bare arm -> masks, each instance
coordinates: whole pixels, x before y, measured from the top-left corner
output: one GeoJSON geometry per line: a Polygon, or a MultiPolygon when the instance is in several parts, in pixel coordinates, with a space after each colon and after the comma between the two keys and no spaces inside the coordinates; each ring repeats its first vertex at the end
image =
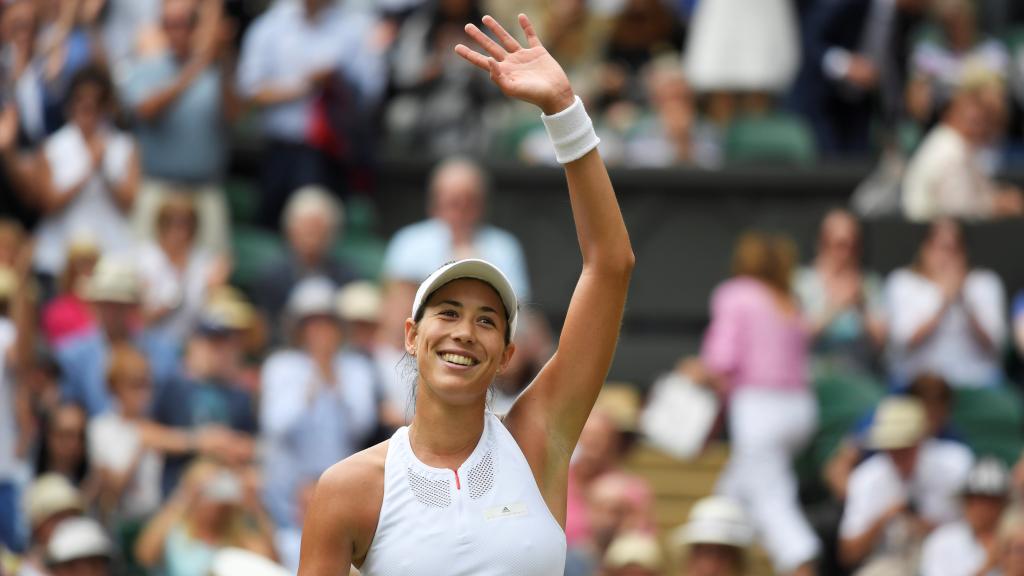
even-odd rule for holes
{"type": "Polygon", "coordinates": [[[160,564],[163,556],[165,543],[168,535],[174,527],[185,519],[188,509],[188,502],[179,494],[175,494],[154,518],[150,520],[136,542],[135,553],[137,561],[144,567],[151,568],[160,564]]]}
{"type": "Polygon", "coordinates": [[[145,121],[150,121],[162,115],[202,73],[210,63],[202,58],[192,58],[181,71],[171,84],[157,91],[141,102],[135,109],[136,116],[145,121]]]}
{"type": "MultiPolygon", "coordinates": [[[[549,479],[558,482],[607,374],[616,346],[634,259],[628,235],[607,171],[597,149],[592,149],[582,157],[565,165],[570,199],[583,261],[583,269],[568,310],[556,353],[510,411],[505,423],[522,446],[549,446],[552,451],[539,456],[526,454],[543,488],[549,479]]],[[[534,104],[549,116],[564,110],[575,102],[575,95],[563,70],[544,48],[525,15],[520,15],[519,22],[528,40],[528,48],[523,47],[490,16],[483,20],[501,43],[492,40],[471,24],[466,27],[467,32],[491,57],[486,57],[459,44],[455,51],[471,63],[486,71],[506,95],[534,104]]]]}
{"type": "Polygon", "coordinates": [[[139,156],[138,147],[133,144],[128,163],[127,170],[123,177],[118,181],[107,180],[107,184],[112,192],[113,198],[116,204],[123,212],[128,213],[131,211],[139,186],[141,175],[140,157],[139,156]]]}

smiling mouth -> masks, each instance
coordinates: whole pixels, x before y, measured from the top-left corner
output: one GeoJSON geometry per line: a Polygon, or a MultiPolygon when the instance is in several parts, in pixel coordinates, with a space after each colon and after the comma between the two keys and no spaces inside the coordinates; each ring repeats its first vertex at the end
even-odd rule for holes
{"type": "Polygon", "coordinates": [[[470,356],[449,352],[443,352],[438,354],[441,359],[448,363],[460,366],[468,367],[478,365],[480,361],[470,356]]]}

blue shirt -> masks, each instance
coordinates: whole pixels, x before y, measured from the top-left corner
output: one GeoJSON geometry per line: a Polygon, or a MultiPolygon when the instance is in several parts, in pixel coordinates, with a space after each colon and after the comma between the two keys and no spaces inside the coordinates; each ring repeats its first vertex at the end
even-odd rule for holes
{"type": "MultiPolygon", "coordinates": [[[[225,128],[223,120],[222,81],[220,73],[215,67],[209,67],[201,74],[156,118],[138,123],[136,133],[141,152],[143,171],[147,176],[178,182],[204,183],[218,180],[224,172],[226,160],[225,128]]],[[[169,52],[142,61],[135,65],[124,83],[122,90],[125,99],[132,107],[136,107],[155,94],[173,84],[183,67],[169,52]]]]}
{"type": "MultiPolygon", "coordinates": [[[[386,251],[383,268],[385,278],[407,281],[418,284],[447,262],[454,260],[450,227],[438,219],[430,219],[404,227],[396,233],[390,242],[386,251]]],[[[477,256],[497,266],[508,278],[520,301],[529,300],[530,288],[525,260],[520,243],[511,233],[486,224],[478,230],[473,239],[473,246],[477,256]]]]}

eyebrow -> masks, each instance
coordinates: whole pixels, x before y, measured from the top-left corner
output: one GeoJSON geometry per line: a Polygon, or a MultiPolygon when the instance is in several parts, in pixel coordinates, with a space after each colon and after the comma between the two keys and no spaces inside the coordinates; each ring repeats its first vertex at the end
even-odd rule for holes
{"type": "MultiPolygon", "coordinates": [[[[439,301],[438,305],[448,305],[459,308],[464,308],[463,304],[457,301],[451,300],[444,300],[440,302],[439,301]]],[[[495,309],[489,306],[483,306],[479,308],[483,312],[492,313],[500,316],[499,312],[495,309]]]]}

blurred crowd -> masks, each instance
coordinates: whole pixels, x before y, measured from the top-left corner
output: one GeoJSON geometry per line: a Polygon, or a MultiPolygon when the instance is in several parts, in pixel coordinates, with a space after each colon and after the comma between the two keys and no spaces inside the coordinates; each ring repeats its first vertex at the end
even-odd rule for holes
{"type": "MultiPolygon", "coordinates": [[[[816,256],[803,268],[786,237],[753,232],[738,239],[731,277],[710,298],[711,319],[699,357],[682,359],[659,391],[686,400],[667,436],[682,438],[681,421],[707,423],[690,445],[728,434],[731,453],[715,494],[693,506],[687,522],[664,538],[650,484],[625,466],[637,438],[666,436],[654,413],[672,402],[643,404],[634,388],[607,387],[583,433],[570,470],[567,574],[602,575],[744,574],[755,541],[766,550],[779,574],[1024,574],[1024,517],[1013,502],[1024,485],[1024,465],[969,449],[949,419],[960,390],[1001,389],[1016,376],[1006,359],[1024,353],[1024,293],[1011,300],[997,274],[972,266],[959,222],[1024,214],[1022,192],[993,178],[1018,157],[1024,130],[1024,39],[1019,5],[993,0],[698,0],[574,0],[516,3],[493,0],[1,0],[0,28],[0,575],[33,576],[295,574],[304,515],[317,478],[328,466],[384,438],[412,417],[414,368],[404,355],[403,330],[418,283],[447,260],[475,256],[497,263],[526,302],[532,282],[517,238],[485,221],[490,179],[474,157],[551,164],[554,158],[536,113],[509,102],[452,52],[466,22],[525,11],[539,24],[541,39],[569,72],[598,125],[610,165],[718,167],[736,162],[878,157],[879,168],[854,195],[860,213],[899,212],[932,225],[914,261],[884,278],[861,267],[859,220],[846,209],[823,218],[816,256]],[[375,159],[391,155],[441,159],[425,186],[425,215],[390,237],[375,275],[338,247],[373,187],[375,159]],[[827,378],[869,380],[883,398],[814,470],[828,490],[826,511],[812,516],[799,499],[795,458],[821,430],[815,383],[827,378]],[[280,251],[241,252],[225,187],[240,147],[258,158],[251,220],[282,245],[280,251]]],[[[556,338],[542,313],[523,309],[513,360],[491,391],[490,409],[502,414],[551,356],[556,338]]]]}

